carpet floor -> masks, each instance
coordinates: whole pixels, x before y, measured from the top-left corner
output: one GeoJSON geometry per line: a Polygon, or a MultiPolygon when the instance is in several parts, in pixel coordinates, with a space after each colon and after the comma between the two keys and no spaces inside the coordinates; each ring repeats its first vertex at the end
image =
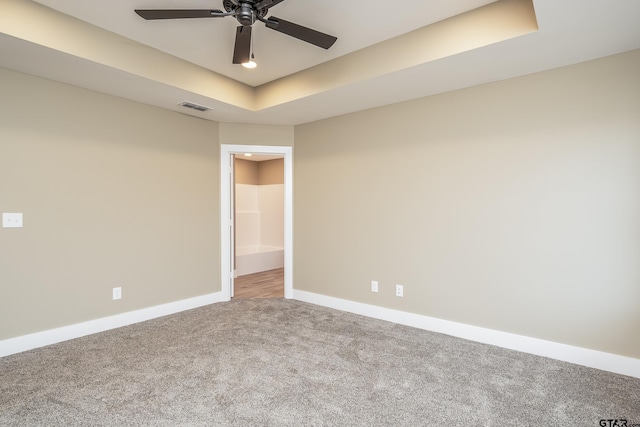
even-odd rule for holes
{"type": "Polygon", "coordinates": [[[427,426],[600,426],[600,419],[626,419],[629,426],[640,423],[640,379],[624,376],[420,330],[295,301],[280,299],[244,299],[205,307],[53,345],[0,359],[0,426],[427,426]]]}

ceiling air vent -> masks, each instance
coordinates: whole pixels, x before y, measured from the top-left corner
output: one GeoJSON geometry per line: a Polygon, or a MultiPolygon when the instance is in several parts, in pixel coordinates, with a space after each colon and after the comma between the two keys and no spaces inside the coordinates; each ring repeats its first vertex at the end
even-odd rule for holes
{"type": "Polygon", "coordinates": [[[186,101],[179,103],[178,105],[188,108],[200,111],[202,112],[207,111],[212,109],[213,108],[201,105],[186,101]]]}

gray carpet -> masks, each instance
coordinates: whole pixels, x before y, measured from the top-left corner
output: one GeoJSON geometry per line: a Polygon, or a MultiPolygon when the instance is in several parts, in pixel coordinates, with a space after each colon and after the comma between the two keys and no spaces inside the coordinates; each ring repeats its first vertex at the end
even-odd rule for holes
{"type": "Polygon", "coordinates": [[[295,301],[279,299],[256,299],[217,304],[0,359],[0,426],[125,426],[129,425],[302,426],[340,425],[351,426],[598,426],[600,419],[626,418],[629,425],[640,423],[640,380],[384,322],[295,301]]]}

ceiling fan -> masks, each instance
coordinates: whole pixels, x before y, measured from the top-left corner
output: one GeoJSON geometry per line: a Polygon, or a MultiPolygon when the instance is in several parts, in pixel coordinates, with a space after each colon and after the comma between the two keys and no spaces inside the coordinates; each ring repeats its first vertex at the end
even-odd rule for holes
{"type": "Polygon", "coordinates": [[[223,6],[226,12],[217,9],[209,10],[187,9],[179,10],[175,9],[135,10],[138,15],[147,20],[198,18],[219,18],[229,16],[234,16],[241,25],[237,27],[233,58],[233,64],[241,64],[249,62],[251,58],[251,40],[252,26],[256,20],[261,21],[266,27],[328,50],[338,38],[273,16],[266,17],[270,8],[285,0],[223,0],[223,6]]]}

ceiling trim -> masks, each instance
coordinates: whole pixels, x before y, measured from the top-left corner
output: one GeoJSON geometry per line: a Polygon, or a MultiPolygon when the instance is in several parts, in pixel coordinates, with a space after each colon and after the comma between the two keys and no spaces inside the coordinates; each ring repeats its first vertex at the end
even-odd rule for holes
{"type": "Polygon", "coordinates": [[[2,11],[0,15],[0,33],[60,52],[164,84],[179,88],[248,110],[254,110],[255,96],[254,89],[250,86],[188,62],[56,11],[34,2],[21,0],[0,0],[2,11]]]}
{"type": "Polygon", "coordinates": [[[432,24],[294,74],[256,88],[256,110],[260,110],[368,80],[497,43],[537,31],[538,25],[532,0],[501,0],[432,24]]]}
{"type": "Polygon", "coordinates": [[[530,33],[538,29],[532,0],[501,0],[363,49],[272,82],[255,88],[134,41],[61,13],[35,2],[19,0],[1,0],[3,11],[0,20],[0,31],[12,37],[165,85],[181,89],[235,107],[255,112],[360,82],[530,33]]]}
{"type": "MultiPolygon", "coordinates": [[[[82,0],[0,0],[0,67],[221,123],[246,123],[290,126],[516,77],[583,62],[640,48],[640,27],[637,22],[640,11],[640,2],[636,0],[465,0],[458,3],[484,5],[476,9],[429,25],[401,36],[337,57],[329,55],[332,60],[257,87],[250,86],[226,76],[44,6],[40,1],[56,4],[81,4],[84,9],[91,8],[82,0]],[[184,100],[213,107],[211,111],[201,112],[177,106],[184,100]],[[522,14],[497,13],[508,9],[521,9],[522,14]]],[[[442,0],[428,0],[434,9],[464,10],[442,0]]],[[[289,6],[302,17],[304,6],[293,1],[289,6]]],[[[109,5],[100,10],[114,13],[109,20],[122,15],[109,5]]],[[[337,32],[343,39],[356,29],[350,27],[337,32]]],[[[211,26],[194,24],[194,33],[199,34],[211,26]]],[[[306,50],[291,50],[290,55],[307,54],[306,50]]],[[[339,0],[332,0],[332,8],[339,8],[339,0]]],[[[370,0],[358,0],[376,6],[370,0]]],[[[141,3],[156,0],[135,0],[141,3]]],[[[187,0],[166,0],[178,3],[187,0]]],[[[132,23],[117,22],[125,26],[132,23]]]]}

